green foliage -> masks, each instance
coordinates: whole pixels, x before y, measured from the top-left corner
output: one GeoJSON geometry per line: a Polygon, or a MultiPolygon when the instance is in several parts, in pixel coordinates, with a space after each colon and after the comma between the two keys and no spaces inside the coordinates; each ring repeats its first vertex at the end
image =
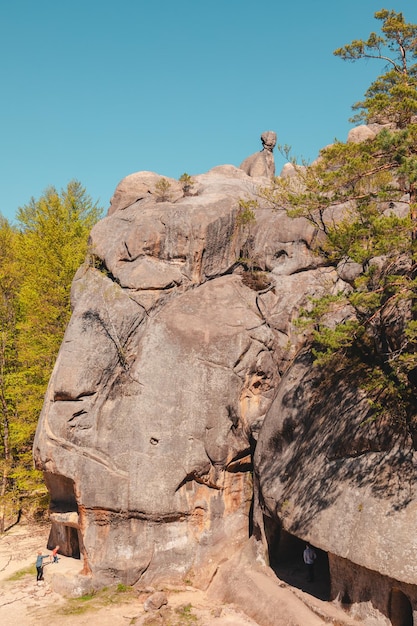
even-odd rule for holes
{"type": "Polygon", "coordinates": [[[5,579],[10,582],[14,582],[18,581],[27,576],[35,576],[36,574],[36,569],[35,565],[30,565],[15,572],[5,579]]]}
{"type": "Polygon", "coordinates": [[[17,296],[21,281],[18,260],[18,236],[16,230],[11,227],[5,219],[1,218],[0,223],[0,421],[0,470],[1,474],[0,497],[0,532],[4,531],[8,519],[14,519],[17,510],[16,495],[11,476],[16,466],[16,458],[19,452],[27,452],[19,443],[19,437],[15,437],[17,412],[15,394],[15,381],[19,366],[17,343],[17,325],[19,318],[18,300],[17,296]]]}
{"type": "Polygon", "coordinates": [[[159,202],[165,202],[169,200],[170,195],[171,183],[165,178],[161,177],[155,185],[155,193],[157,197],[156,200],[159,202]]]}
{"type": "Polygon", "coordinates": [[[119,583],[116,588],[116,592],[119,593],[125,593],[130,592],[134,589],[132,588],[134,587],[119,583]]]}
{"type": "Polygon", "coordinates": [[[397,254],[409,249],[410,233],[414,227],[413,222],[414,191],[410,194],[411,178],[405,173],[410,169],[414,178],[414,163],[417,145],[413,142],[417,138],[415,125],[411,125],[406,131],[382,131],[374,140],[361,143],[337,143],[322,150],[318,161],[308,167],[295,165],[297,175],[293,177],[277,178],[269,188],[261,190],[261,196],[280,210],[285,210],[290,217],[305,217],[324,237],[317,237],[316,250],[335,263],[347,257],[365,265],[372,257],[384,254],[397,254]],[[391,208],[400,202],[402,207],[408,207],[408,214],[400,218],[391,208]]]}
{"type": "Polygon", "coordinates": [[[185,195],[190,195],[191,190],[192,186],[193,188],[194,182],[191,176],[186,173],[184,173],[179,177],[179,182],[181,183],[184,194],[185,195]]]}
{"type": "Polygon", "coordinates": [[[62,192],[50,187],[39,200],[32,199],[29,204],[19,209],[17,215],[18,225],[12,228],[5,219],[0,222],[0,330],[1,334],[0,371],[0,414],[1,418],[0,465],[2,476],[0,519],[0,531],[4,529],[5,519],[22,508],[34,510],[45,503],[46,492],[40,472],[33,468],[32,451],[33,438],[47,385],[70,315],[70,287],[74,274],[85,258],[89,231],[100,216],[101,210],[93,202],[79,182],[73,180],[62,192]]]}
{"type": "Polygon", "coordinates": [[[92,592],[85,594],[84,595],[79,597],[78,600],[81,602],[88,602],[92,600],[95,596],[96,594],[93,590],[92,592]]]}
{"type": "Polygon", "coordinates": [[[249,226],[255,223],[256,221],[255,209],[258,208],[258,203],[254,200],[248,200],[240,199],[238,212],[236,218],[236,224],[238,228],[244,228],[249,226]]]}
{"type": "Polygon", "coordinates": [[[190,624],[195,624],[199,621],[196,616],[192,611],[192,606],[190,603],[176,608],[175,610],[180,620],[176,622],[175,626],[186,626],[190,624]]]}
{"type": "Polygon", "coordinates": [[[22,268],[23,279],[19,295],[19,301],[23,318],[19,328],[25,339],[31,334],[30,328],[37,327],[36,337],[30,336],[30,341],[24,341],[21,350],[28,351],[27,357],[36,369],[33,378],[43,380],[43,371],[45,367],[49,368],[53,363],[62,338],[62,330],[66,327],[70,314],[69,287],[76,271],[85,258],[89,231],[100,215],[100,209],[93,203],[80,183],[73,181],[60,194],[53,188],[47,189],[43,197],[38,201],[33,200],[26,206],[19,209],[17,215],[20,228],[19,250],[22,261],[22,268]]]}
{"type": "Polygon", "coordinates": [[[259,207],[258,201],[253,199],[240,199],[238,210],[235,221],[236,225],[236,232],[243,236],[239,258],[237,260],[243,267],[245,271],[242,276],[242,283],[255,291],[262,291],[269,288],[271,283],[267,273],[258,267],[256,255],[253,255],[253,238],[251,229],[256,222],[256,216],[255,212],[259,207]]]}
{"type": "Polygon", "coordinates": [[[68,599],[64,605],[55,610],[55,614],[67,616],[68,615],[78,615],[93,612],[107,606],[111,606],[133,602],[137,597],[132,587],[120,584],[118,586],[106,587],[98,591],[93,591],[80,597],[68,599]]]}
{"type": "Polygon", "coordinates": [[[257,260],[253,254],[253,244],[252,227],[256,221],[256,216],[255,211],[258,207],[258,201],[251,199],[240,199],[237,214],[235,220],[235,234],[240,236],[241,242],[240,254],[238,261],[243,267],[245,271],[242,277],[242,282],[251,289],[258,291],[268,288],[271,283],[266,273],[257,266],[257,260]]]}
{"type": "Polygon", "coordinates": [[[417,113],[417,65],[409,63],[415,56],[417,32],[417,25],[406,23],[402,13],[383,9],[375,13],[375,18],[382,22],[380,36],[372,32],[367,41],[355,40],[347,45],[336,50],[334,54],[345,60],[354,62],[363,59],[372,59],[383,60],[388,66],[387,72],[377,78],[367,90],[364,100],[355,104],[352,109],[361,111],[352,121],[381,122],[393,122],[401,129],[411,122],[412,116],[417,113]]]}
{"type": "Polygon", "coordinates": [[[337,142],[321,151],[319,160],[311,166],[299,166],[293,161],[297,176],[275,180],[272,187],[263,191],[263,197],[293,217],[304,217],[327,237],[318,240],[318,251],[327,255],[332,263],[347,257],[365,265],[372,256],[398,254],[409,248],[409,232],[416,238],[417,199],[416,194],[417,168],[417,125],[413,123],[417,110],[417,65],[409,62],[415,57],[416,25],[406,23],[402,14],[383,9],[374,15],[382,24],[382,35],[371,34],[367,41],[357,40],[335,51],[335,55],[345,60],[375,59],[387,62],[390,70],[378,78],[370,87],[363,102],[357,103],[353,108],[362,110],[361,117],[364,121],[388,124],[373,140],[348,144],[337,142]],[[400,202],[409,206],[408,217],[399,217],[389,213],[390,203],[400,202]],[[343,220],[338,215],[335,222],[331,211],[345,203],[343,220]]]}
{"type": "Polygon", "coordinates": [[[88,266],[96,269],[105,276],[108,277],[110,273],[108,269],[102,259],[89,247],[87,253],[87,262],[88,266]]]}
{"type": "Polygon", "coordinates": [[[278,210],[285,211],[290,217],[307,219],[316,232],[313,250],[330,266],[353,262],[363,267],[359,277],[341,292],[310,301],[309,305],[301,314],[299,323],[305,330],[310,329],[313,353],[317,364],[363,368],[363,382],[372,397],[375,416],[380,415],[388,405],[394,418],[408,420],[415,404],[413,390],[417,380],[417,324],[416,320],[417,282],[415,275],[417,228],[417,125],[414,117],[417,113],[417,65],[409,64],[416,56],[417,25],[407,24],[401,14],[383,9],[374,16],[382,22],[381,35],[371,33],[367,41],[356,40],[334,52],[342,59],[352,61],[372,58],[388,62],[389,69],[372,84],[362,101],[353,107],[362,110],[361,117],[365,122],[377,122],[387,124],[374,137],[360,142],[343,143],[338,141],[322,150],[318,159],[310,165],[292,160],[296,175],[275,179],[270,187],[260,190],[260,196],[278,210]]]}
{"type": "Polygon", "coordinates": [[[80,615],[86,613],[87,611],[94,610],[95,607],[91,605],[89,601],[92,600],[92,596],[84,596],[80,598],[72,599],[68,600],[67,603],[58,610],[57,613],[65,616],[70,615],[80,615]]]}

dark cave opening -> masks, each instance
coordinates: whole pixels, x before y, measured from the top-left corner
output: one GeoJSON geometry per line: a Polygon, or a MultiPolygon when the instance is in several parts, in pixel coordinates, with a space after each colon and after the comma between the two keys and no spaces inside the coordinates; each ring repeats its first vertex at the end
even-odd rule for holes
{"type": "Polygon", "coordinates": [[[78,507],[75,494],[75,489],[73,480],[61,475],[46,472],[44,475],[46,485],[50,494],[50,511],[53,513],[59,513],[78,512],[78,507]]]}
{"type": "Polygon", "coordinates": [[[48,539],[47,548],[50,550],[54,549],[58,544],[60,546],[59,553],[75,559],[80,559],[80,545],[77,528],[60,523],[57,523],[53,521],[48,539]]]}
{"type": "Polygon", "coordinates": [[[330,576],[328,553],[312,545],[317,557],[314,568],[314,581],[308,581],[307,569],[303,559],[303,553],[306,546],[306,542],[282,529],[279,522],[275,522],[269,518],[265,518],[265,531],[268,544],[268,550],[271,567],[279,579],[322,600],[328,601],[330,597],[330,576]]]}
{"type": "Polygon", "coordinates": [[[411,603],[407,595],[397,588],[392,588],[390,599],[389,616],[393,626],[413,626],[414,622],[413,617],[413,611],[411,603]]]}
{"type": "Polygon", "coordinates": [[[60,546],[59,553],[76,559],[80,559],[80,545],[78,523],[78,507],[75,494],[74,481],[64,476],[47,472],[44,476],[46,485],[50,494],[50,503],[51,527],[47,545],[48,549],[52,549],[58,545],[60,546]]]}

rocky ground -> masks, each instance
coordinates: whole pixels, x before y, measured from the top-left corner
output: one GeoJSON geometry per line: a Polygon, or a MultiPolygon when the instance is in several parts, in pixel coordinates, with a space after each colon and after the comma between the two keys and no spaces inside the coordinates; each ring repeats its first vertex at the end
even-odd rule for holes
{"type": "MultiPolygon", "coordinates": [[[[61,556],[57,564],[47,564],[44,569],[44,582],[37,583],[34,564],[38,549],[47,552],[45,548],[49,530],[47,526],[17,525],[0,538],[0,622],[1,626],[35,625],[50,621],[65,626],[99,625],[104,626],[134,625],[141,626],[257,626],[257,622],[246,616],[236,605],[224,605],[207,598],[203,591],[187,586],[164,589],[169,603],[161,609],[145,611],[144,603],[151,594],[149,589],[140,593],[128,588],[108,589],[93,596],[74,599],[65,598],[52,590],[53,576],[58,573],[72,575],[80,571],[81,562],[61,556]]],[[[276,593],[281,595],[280,601],[283,608],[282,615],[292,614],[291,626],[312,626],[328,623],[340,626],[355,624],[341,610],[334,606],[277,580],[276,593]]],[[[289,626],[287,617],[284,623],[278,614],[271,623],[277,626],[289,626]]]]}

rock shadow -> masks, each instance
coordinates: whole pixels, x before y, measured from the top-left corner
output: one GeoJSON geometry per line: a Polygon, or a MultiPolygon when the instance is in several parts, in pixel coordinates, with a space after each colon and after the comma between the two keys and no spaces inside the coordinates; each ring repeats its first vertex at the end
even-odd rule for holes
{"type": "Polygon", "coordinates": [[[328,556],[326,552],[314,547],[317,557],[314,570],[314,580],[309,582],[306,567],[303,560],[303,552],[305,548],[305,542],[282,529],[278,529],[275,537],[271,538],[274,548],[270,554],[270,566],[273,570],[278,578],[291,586],[299,589],[323,601],[330,601],[330,577],[328,556]]]}
{"type": "Polygon", "coordinates": [[[275,517],[284,521],[283,525],[295,535],[306,536],[318,514],[333,505],[348,487],[361,490],[364,501],[356,504],[359,508],[365,505],[366,493],[385,501],[391,514],[406,508],[413,498],[413,486],[415,475],[412,438],[405,422],[390,415],[388,410],[376,416],[373,399],[364,390],[364,371],[360,369],[350,371],[342,370],[324,373],[313,365],[311,354],[303,353],[289,373],[290,385],[283,379],[279,392],[264,423],[255,455],[255,470],[259,480],[261,506],[275,517]]]}

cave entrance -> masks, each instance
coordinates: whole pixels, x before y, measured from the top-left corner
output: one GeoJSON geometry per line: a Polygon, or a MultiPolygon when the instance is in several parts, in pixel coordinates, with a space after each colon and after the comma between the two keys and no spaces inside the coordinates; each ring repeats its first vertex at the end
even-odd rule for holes
{"type": "Polygon", "coordinates": [[[313,546],[317,556],[315,564],[315,572],[314,581],[310,582],[307,579],[307,571],[303,559],[303,553],[306,545],[305,541],[287,532],[281,528],[277,527],[273,533],[266,531],[269,549],[270,566],[274,571],[278,578],[286,582],[292,586],[300,589],[322,600],[329,600],[330,596],[330,575],[328,555],[325,551],[319,549],[313,546]]]}
{"type": "Polygon", "coordinates": [[[60,546],[59,553],[69,557],[80,559],[80,546],[78,520],[78,505],[76,499],[75,492],[74,481],[64,476],[50,473],[45,473],[45,482],[50,494],[50,508],[51,528],[47,545],[48,549],[52,549],[58,545],[60,546]]]}
{"type": "Polygon", "coordinates": [[[80,559],[80,544],[78,534],[78,529],[64,524],[53,521],[52,522],[50,533],[48,539],[47,548],[50,550],[54,549],[58,544],[60,547],[59,552],[65,556],[71,557],[76,559],[80,559]]]}
{"type": "Polygon", "coordinates": [[[394,587],[391,592],[389,617],[393,626],[412,626],[414,625],[412,605],[408,597],[400,590],[394,587]]]}

